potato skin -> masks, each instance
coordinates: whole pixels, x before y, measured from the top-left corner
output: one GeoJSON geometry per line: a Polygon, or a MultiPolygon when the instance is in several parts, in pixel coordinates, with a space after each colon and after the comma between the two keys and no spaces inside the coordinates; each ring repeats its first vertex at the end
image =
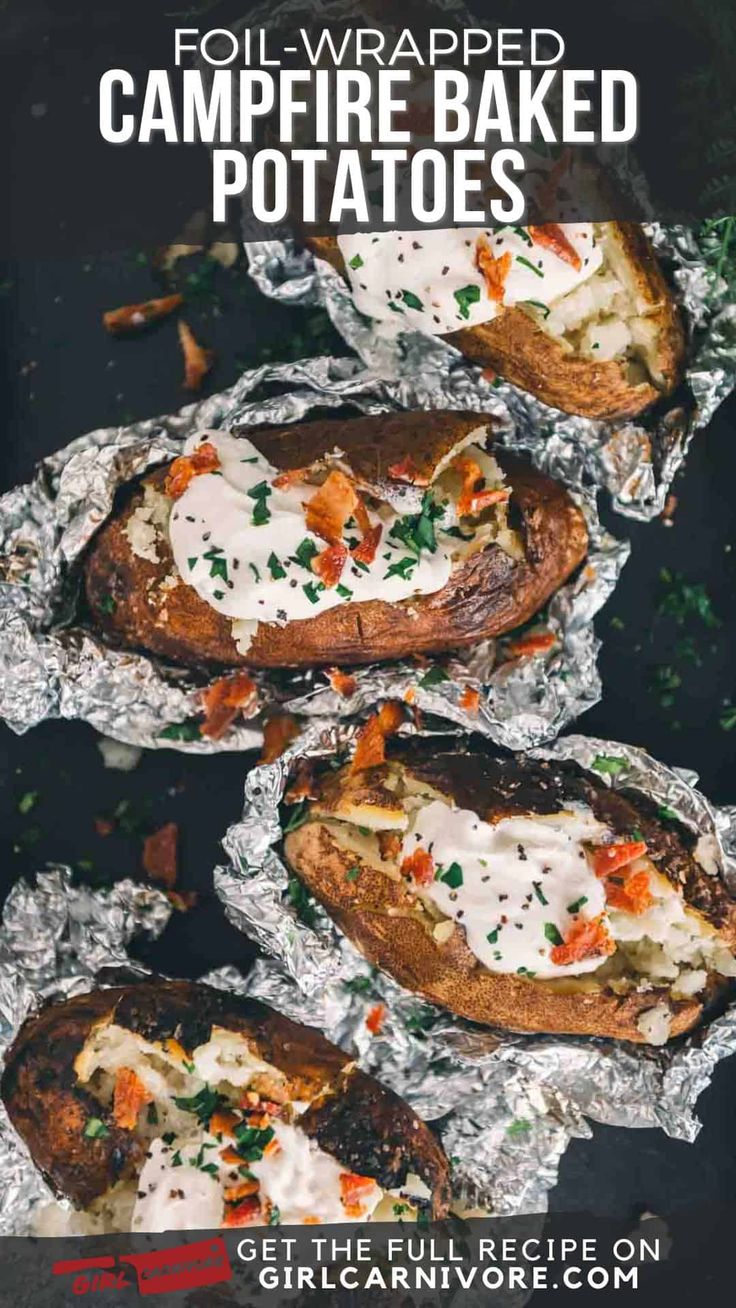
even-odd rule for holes
{"type": "MultiPolygon", "coordinates": [[[[653,308],[651,319],[659,329],[658,364],[664,382],[661,390],[649,382],[632,383],[626,376],[626,364],[615,360],[598,362],[569,353],[521,308],[509,307],[491,321],[450,333],[444,338],[470,360],[495,371],[506,380],[536,396],[546,404],[565,412],[600,420],[632,417],[673,391],[681,375],[685,349],[685,340],[681,320],[657,259],[639,223],[612,223],[619,245],[635,275],[637,290],[653,308]]],[[[344,263],[335,237],[308,237],[305,244],[344,275],[344,263]]]]}
{"type": "MultiPolygon", "coordinates": [[[[407,914],[405,887],[339,844],[334,828],[317,816],[288,835],[284,846],[287,862],[343,930],[373,964],[382,968],[407,988],[468,1019],[515,1031],[601,1036],[644,1042],[636,1022],[643,1012],[663,1002],[671,1013],[671,1037],[694,1027],[703,1012],[703,999],[673,1000],[666,988],[620,996],[607,987],[566,987],[514,975],[492,974],[480,965],[457,927],[446,944],[438,944],[419,921],[407,914]],[[362,868],[359,877],[346,879],[346,871],[357,864],[362,868]]],[[[614,791],[573,763],[533,761],[524,757],[495,757],[480,747],[439,749],[428,755],[426,744],[396,746],[390,755],[418,777],[489,822],[518,812],[551,813],[572,802],[584,802],[619,835],[638,828],[658,869],[680,888],[688,905],[702,914],[730,947],[736,946],[736,906],[718,878],[708,876],[694,859],[692,833],[679,823],[663,824],[652,801],[637,792],[614,791]]],[[[319,797],[326,814],[346,784],[346,772],[331,777],[319,797]]],[[[380,788],[382,769],[374,769],[363,775],[380,788]]]]}
{"type": "Polygon", "coordinates": [[[98,991],[46,1006],[24,1024],[7,1055],[0,1091],[13,1125],[24,1140],[37,1166],[57,1193],[84,1208],[118,1180],[130,1177],[142,1164],[146,1146],[131,1132],[118,1129],[107,1111],[75,1081],[74,1062],[95,1024],[114,1022],[152,1041],[175,1037],[188,1053],[208,1039],[213,1024],[243,1034],[256,1054],[288,1075],[295,1098],[314,1099],[301,1122],[304,1130],[349,1167],[374,1177],[388,1188],[409,1171],[419,1174],[432,1191],[432,1217],[440,1218],[447,1212],[450,1198],[448,1160],[432,1132],[396,1094],[356,1068],[349,1056],[312,1029],[293,1022],[256,1000],[229,994],[195,982],[156,979],[98,991]],[[95,1141],[82,1136],[85,1123],[92,1115],[104,1121],[111,1134],[95,1141]]]}
{"type": "MultiPolygon", "coordinates": [[[[512,490],[512,521],[521,531],[526,558],[514,561],[493,543],[456,568],[444,589],[399,603],[376,601],[342,604],[316,617],[283,625],[261,623],[246,654],[238,652],[229,622],[179,579],[169,585],[174,567],[168,539],[159,536],[157,563],[134,554],[125,528],[141,500],[145,483],[162,492],[167,469],[159,469],[125,491],[114,513],[96,534],[85,562],[86,595],[96,624],[115,643],[145,650],[189,667],[212,664],[260,669],[347,666],[400,658],[410,653],[433,654],[474,645],[480,640],[503,634],[531,618],[583,560],[588,544],[584,517],[563,486],[503,450],[493,450],[512,490]]],[[[374,486],[410,449],[420,472],[429,481],[436,465],[466,434],[490,423],[487,414],[398,413],[339,424],[322,422],[248,433],[272,464],[280,469],[299,468],[339,442],[360,481],[374,486]]]]}

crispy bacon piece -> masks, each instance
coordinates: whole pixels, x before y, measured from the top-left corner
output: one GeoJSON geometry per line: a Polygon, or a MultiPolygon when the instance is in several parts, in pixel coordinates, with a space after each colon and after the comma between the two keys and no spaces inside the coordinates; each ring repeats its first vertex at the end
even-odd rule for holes
{"type": "Polygon", "coordinates": [[[211,442],[204,441],[191,454],[182,456],[174,460],[169,469],[164,486],[166,495],[173,499],[178,499],[196,476],[214,471],[220,467],[218,452],[211,442]]]}
{"type": "Polygon", "coordinates": [[[356,1218],[361,1216],[365,1210],[364,1202],[374,1190],[376,1184],[372,1178],[353,1173],[346,1172],[339,1175],[341,1200],[347,1215],[356,1218]]]}
{"type": "Polygon", "coordinates": [[[197,341],[189,325],[183,320],[178,321],[178,335],[184,358],[185,375],[183,384],[186,389],[195,391],[200,389],[204,378],[211,368],[214,361],[214,352],[203,348],[197,341]]]}
{"type": "Polygon", "coordinates": [[[402,837],[398,832],[384,831],[378,833],[377,838],[380,854],[382,859],[396,860],[401,850],[402,844],[402,837]]]}
{"type": "Polygon", "coordinates": [[[417,884],[426,885],[434,881],[435,873],[435,864],[431,853],[419,846],[408,856],[403,859],[401,865],[401,873],[406,876],[411,877],[417,884]]]}
{"type": "Polygon", "coordinates": [[[170,889],[166,891],[166,896],[174,909],[179,912],[188,912],[195,906],[198,901],[198,895],[196,891],[179,891],[170,889]]]}
{"type": "Polygon", "coordinates": [[[245,1198],[228,1210],[222,1222],[222,1228],[236,1228],[248,1226],[258,1223],[261,1215],[261,1205],[257,1195],[252,1195],[245,1198]]]}
{"type": "Polygon", "coordinates": [[[340,543],[328,546],[318,554],[311,559],[311,568],[327,588],[333,588],[339,581],[348,557],[348,549],[344,544],[340,543]]]}
{"type": "Polygon", "coordinates": [[[225,1188],[224,1193],[225,1202],[230,1203],[237,1203],[243,1199],[257,1194],[259,1187],[259,1180],[255,1177],[248,1179],[244,1179],[238,1183],[225,1188]]]}
{"type": "Polygon", "coordinates": [[[366,532],[360,544],[351,551],[351,555],[356,561],[369,565],[374,561],[379,543],[381,538],[383,529],[381,524],[377,524],[366,532]]]}
{"type": "Polygon", "coordinates": [[[529,656],[545,652],[555,644],[556,636],[548,630],[534,633],[530,633],[509,644],[508,653],[513,657],[529,656]]]}
{"type": "Polygon", "coordinates": [[[298,803],[307,798],[315,799],[314,786],[314,772],[312,762],[307,759],[298,759],[292,781],[284,795],[284,802],[289,805],[298,803]]]}
{"type": "Polygon", "coordinates": [[[582,259],[569,240],[560,225],[556,224],[529,225],[528,231],[534,243],[550,250],[554,253],[564,262],[570,265],[578,272],[582,266],[582,259]]]}
{"type": "Polygon", "coordinates": [[[107,331],[115,335],[130,333],[140,330],[151,323],[163,319],[181,306],[184,298],[182,294],[173,294],[167,297],[152,299],[143,303],[124,306],[112,311],[104,312],[103,323],[107,331]]]}
{"type": "Polygon", "coordinates": [[[605,884],[607,906],[635,915],[639,915],[647,911],[655,901],[650,889],[649,873],[645,868],[637,872],[633,872],[621,879],[622,883],[616,878],[607,878],[605,884]]]}
{"type": "Polygon", "coordinates": [[[237,672],[228,676],[218,679],[203,693],[202,700],[205,712],[205,720],[201,729],[201,734],[212,739],[221,739],[240,711],[253,705],[257,697],[257,686],[245,672],[237,672]]]}
{"type": "Polygon", "coordinates": [[[229,1146],[220,1151],[220,1157],[225,1164],[233,1166],[239,1166],[244,1165],[244,1159],[233,1146],[229,1146]]]}
{"type": "Polygon", "coordinates": [[[601,918],[591,919],[577,919],[571,927],[566,940],[560,945],[554,946],[550,953],[551,962],[558,966],[573,964],[594,957],[605,957],[615,952],[616,946],[601,918]]]}
{"type": "Polygon", "coordinates": [[[351,764],[351,771],[356,771],[381,764],[385,761],[385,744],[386,736],[394,733],[405,718],[400,704],[394,701],[388,701],[382,707],[378,714],[371,716],[363,726],[358,734],[356,748],[351,764]]]}
{"type": "Polygon", "coordinates": [[[378,1003],[371,1008],[365,1020],[365,1024],[369,1032],[373,1035],[378,1035],[382,1029],[387,1013],[387,1007],[382,1003],[378,1003]]]}
{"type": "Polygon", "coordinates": [[[648,848],[643,840],[590,847],[590,855],[594,872],[597,876],[602,877],[608,876],[645,854],[648,848]]]}
{"type": "Polygon", "coordinates": [[[388,467],[387,471],[389,479],[408,482],[417,485],[429,485],[429,479],[421,474],[416,467],[414,460],[410,453],[400,461],[388,467]]]}
{"type": "Polygon", "coordinates": [[[470,713],[477,713],[480,705],[480,694],[479,689],[467,686],[459,700],[459,706],[466,711],[470,713]]]}
{"type": "Polygon", "coordinates": [[[341,543],[344,527],[349,518],[354,514],[360,500],[352,482],[342,471],[335,469],[329,475],[305,506],[306,522],[307,529],[333,545],[341,543]]]}
{"type": "Polygon", "coordinates": [[[488,298],[501,305],[504,299],[505,282],[512,265],[512,255],[508,250],[499,258],[495,257],[490,246],[488,239],[485,235],[481,235],[476,242],[475,263],[478,270],[484,276],[488,298]]]}
{"type": "Polygon", "coordinates": [[[125,1130],[133,1130],[137,1123],[138,1115],[142,1107],[151,1102],[153,1097],[133,1070],[122,1066],[117,1073],[113,1095],[113,1120],[118,1127],[125,1130]]]}
{"type": "Polygon", "coordinates": [[[293,485],[297,484],[305,480],[310,470],[309,466],[284,471],[279,474],[273,479],[272,484],[276,489],[288,489],[293,485]]]}
{"type": "Polygon", "coordinates": [[[321,1224],[322,1219],[318,1216],[314,1215],[304,1216],[302,1224],[309,1225],[321,1224]]]}
{"type": "Polygon", "coordinates": [[[241,1119],[237,1114],[230,1110],[224,1109],[218,1109],[212,1116],[208,1125],[209,1132],[214,1135],[233,1135],[234,1129],[241,1119]]]}
{"type": "Polygon", "coordinates": [[[169,1037],[162,1042],[165,1052],[171,1057],[182,1063],[189,1062],[188,1057],[186,1052],[180,1042],[173,1037],[169,1037]]]}
{"type": "Polygon", "coordinates": [[[101,837],[108,837],[115,831],[115,823],[112,819],[105,817],[99,816],[94,819],[94,825],[96,833],[101,837]]]}
{"type": "Polygon", "coordinates": [[[282,1151],[282,1147],[278,1140],[274,1137],[264,1146],[263,1153],[264,1157],[271,1157],[276,1155],[282,1151]]]}
{"type": "Polygon", "coordinates": [[[284,753],[290,742],[299,734],[299,724],[293,716],[287,713],[271,715],[266,721],[263,728],[264,741],[259,763],[264,764],[270,764],[277,760],[284,753]]]}
{"type": "Polygon", "coordinates": [[[485,479],[480,465],[468,455],[461,454],[453,460],[452,467],[461,475],[463,482],[457,505],[457,510],[460,516],[477,515],[493,504],[507,501],[510,495],[509,489],[505,488],[490,489],[483,486],[485,479]]]}
{"type": "Polygon", "coordinates": [[[353,676],[336,667],[326,669],[326,675],[333,690],[337,693],[346,698],[351,696],[355,691],[357,687],[357,679],[353,676]]]}
{"type": "Polygon", "coordinates": [[[175,822],[169,822],[145,838],[143,845],[143,866],[147,874],[154,880],[160,882],[170,889],[175,886],[178,867],[177,860],[178,826],[175,822]]]}

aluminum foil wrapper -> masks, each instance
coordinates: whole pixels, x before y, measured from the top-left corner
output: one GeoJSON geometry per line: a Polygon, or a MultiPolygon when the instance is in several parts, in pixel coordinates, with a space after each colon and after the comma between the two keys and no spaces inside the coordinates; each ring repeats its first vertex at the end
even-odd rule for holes
{"type": "Polygon", "coordinates": [[[414,377],[382,382],[356,359],[322,358],[250,370],[230,389],[169,415],[118,428],[105,428],[83,435],[38,466],[34,480],[0,497],[0,716],[19,733],[47,718],[84,719],[108,737],[145,747],[171,747],[198,753],[255,748],[262,738],[256,715],[275,704],[297,713],[343,715],[354,713],[380,695],[402,695],[411,685],[422,708],[443,713],[514,748],[546,741],[598,699],[600,692],[592,618],[614,587],[629,548],[600,527],[593,492],[584,486],[576,458],[568,465],[565,456],[516,437],[507,408],[495,393],[482,403],[472,375],[462,370],[438,385],[422,370],[414,377]],[[518,451],[529,449],[536,462],[567,482],[587,515],[591,541],[590,555],[579,575],[559,591],[548,607],[547,623],[558,641],[548,654],[509,662],[502,643],[489,642],[466,657],[440,661],[420,676],[415,664],[396,664],[358,670],[356,693],[346,700],[334,693],[324,674],[253,674],[260,693],[247,721],[241,718],[217,742],[200,736],[195,726],[207,677],[178,669],[152,656],[112,648],[84,621],[80,582],[82,556],[93,534],[109,513],[119,485],[180,453],[185,437],[201,429],[299,421],[313,410],[346,406],[367,414],[402,408],[482,408],[494,417],[505,444],[518,451]],[[473,717],[459,706],[467,686],[482,692],[479,713],[473,717]]]}
{"type": "MultiPolygon", "coordinates": [[[[696,431],[705,426],[736,383],[736,288],[708,268],[709,238],[684,227],[647,226],[657,252],[669,270],[676,296],[685,312],[689,343],[684,399],[680,393],[657,414],[617,423],[604,423],[560,413],[506,382],[491,384],[483,380],[480,368],[464,360],[458,351],[440,339],[416,331],[383,337],[356,309],[346,282],[330,265],[299,249],[290,236],[245,243],[252,277],[265,295],[291,305],[323,305],[340,334],[367,365],[386,377],[409,380],[418,373],[425,375],[428,387],[470,386],[481,409],[500,397],[507,404],[520,434],[544,446],[551,467],[578,468],[581,475],[610,492],[614,508],[632,519],[649,520],[662,513],[669,488],[696,431]]],[[[437,406],[429,397],[427,407],[437,406]]]]}
{"type": "MultiPolygon", "coordinates": [[[[495,1210],[506,1213],[541,1210],[547,1189],[554,1184],[558,1160],[571,1137],[590,1133],[589,1120],[617,1126],[660,1127],[674,1138],[692,1141],[700,1128],[694,1108],[718,1061],[736,1050],[736,1002],[721,1016],[663,1049],[593,1038],[517,1035],[472,1024],[422,1001],[370,966],[327,916],[290,877],[277,849],[282,835],[278,808],[294,759],[329,755],[350,741],[356,725],[338,724],[321,730],[315,723],[273,764],[257,767],[246,778],[243,818],[229,828],[223,843],[230,862],[215,871],[215,886],[229,919],[277,962],[256,970],[256,984],[281,1007],[280,993],[293,977],[301,992],[298,1011],[346,1047],[353,1046],[368,1067],[399,1088],[426,1117],[440,1116],[455,1104],[467,1103],[488,1147],[488,1156],[475,1152],[459,1171],[472,1187],[475,1161],[493,1176],[492,1193],[495,1210]],[[370,1034],[380,1013],[378,1034],[370,1034]]],[[[531,752],[533,757],[572,759],[591,769],[599,756],[618,760],[604,778],[614,786],[635,786],[669,807],[705,839],[714,870],[736,894],[736,807],[714,809],[695,787],[695,774],[668,768],[633,746],[573,735],[531,752]]],[[[464,1127],[456,1122],[451,1152],[464,1127]]]]}
{"type": "MultiPolygon", "coordinates": [[[[35,889],[23,880],[15,883],[6,901],[0,933],[0,1059],[5,1053],[25,1019],[46,999],[70,997],[93,988],[99,970],[118,967],[143,972],[130,959],[125,949],[134,936],[143,932],[157,938],[169,919],[171,908],[165,896],[157,890],[125,880],[106,891],[73,885],[70,869],[55,866],[38,875],[35,889]]],[[[9,1121],[4,1106],[0,1100],[0,1235],[25,1234],[33,1207],[53,1197],[9,1121]]]]}

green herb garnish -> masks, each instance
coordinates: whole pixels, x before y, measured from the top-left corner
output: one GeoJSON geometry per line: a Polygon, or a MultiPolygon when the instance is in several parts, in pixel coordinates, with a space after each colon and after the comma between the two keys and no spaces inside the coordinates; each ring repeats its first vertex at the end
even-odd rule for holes
{"type": "Polygon", "coordinates": [[[627,768],[626,760],[617,756],[610,756],[599,754],[593,760],[591,766],[600,773],[616,776],[627,768]]]}
{"type": "Polygon", "coordinates": [[[581,896],[580,898],[567,906],[567,912],[573,915],[578,913],[584,904],[588,902],[588,896],[581,896]]]}
{"type": "Polygon", "coordinates": [[[353,866],[345,872],[345,879],[350,882],[356,882],[362,870],[359,866],[353,866]]]}
{"type": "Polygon", "coordinates": [[[349,261],[349,267],[356,270],[364,266],[364,261],[360,254],[355,254],[349,261]]]}
{"type": "Polygon", "coordinates": [[[429,669],[420,679],[418,684],[421,688],[426,689],[431,688],[444,682],[450,680],[449,675],[440,665],[436,664],[429,669]]]}
{"type": "Polygon", "coordinates": [[[272,552],[269,556],[267,563],[271,577],[275,580],[286,578],[286,572],[277,556],[272,552]]]}
{"type": "Polygon", "coordinates": [[[389,566],[384,576],[384,580],[394,576],[398,576],[405,580],[410,580],[414,569],[417,564],[417,560],[411,556],[404,556],[389,566]]]}
{"type": "Polygon", "coordinates": [[[271,489],[266,481],[262,481],[254,487],[247,491],[247,495],[255,501],[255,506],[253,511],[252,520],[253,525],[257,526],[264,525],[270,520],[271,514],[266,504],[267,498],[271,496],[271,489]]]}
{"type": "Polygon", "coordinates": [[[541,302],[531,299],[522,302],[523,304],[527,304],[539,310],[543,313],[545,320],[549,317],[551,310],[548,306],[541,302]]]}
{"type": "Polygon", "coordinates": [[[315,604],[319,602],[319,592],[324,589],[324,585],[320,583],[311,582],[303,584],[302,588],[305,594],[312,604],[315,604]]]}
{"type": "Polygon", "coordinates": [[[422,301],[417,295],[410,291],[402,290],[401,295],[405,304],[409,307],[415,310],[422,311],[424,307],[422,301]]]}
{"type": "Polygon", "coordinates": [[[478,285],[470,284],[455,291],[454,295],[459,311],[461,317],[467,320],[469,316],[470,305],[480,302],[480,288],[478,285]]]}
{"type": "Polygon", "coordinates": [[[151,1102],[148,1107],[147,1112],[147,1122],[152,1125],[158,1125],[158,1121],[159,1121],[157,1108],[155,1102],[151,1102]]]}
{"type": "Polygon", "coordinates": [[[318,551],[312,540],[307,537],[300,544],[295,551],[294,559],[310,572],[311,570],[311,561],[317,555],[318,551]]]}
{"type": "Polygon", "coordinates": [[[563,938],[555,924],[548,922],[544,924],[544,935],[548,942],[555,946],[563,945],[564,941],[563,938]]]}
{"type": "Polygon", "coordinates": [[[463,885],[463,874],[462,869],[458,863],[453,861],[447,869],[439,871],[436,879],[441,881],[452,889],[456,889],[463,885]]]}
{"type": "Polygon", "coordinates": [[[87,1122],[82,1133],[85,1138],[94,1139],[100,1139],[109,1136],[110,1132],[109,1129],[102,1120],[96,1117],[90,1117],[87,1122]]]}
{"type": "Polygon", "coordinates": [[[543,278],[545,273],[524,256],[516,255],[515,258],[517,262],[527,267],[537,275],[538,277],[543,278]]]}
{"type": "Polygon", "coordinates": [[[533,886],[534,892],[540,903],[544,906],[548,906],[548,901],[543,892],[541,882],[533,881],[533,886]]]}
{"type": "Polygon", "coordinates": [[[174,1103],[183,1111],[195,1114],[198,1120],[205,1127],[214,1113],[227,1100],[209,1085],[205,1085],[196,1095],[190,1097],[174,1096],[174,1103]]]}
{"type": "Polygon", "coordinates": [[[527,1134],[531,1128],[531,1123],[526,1119],[516,1119],[509,1124],[506,1131],[507,1135],[514,1138],[527,1134]]]}
{"type": "Polygon", "coordinates": [[[159,738],[180,741],[191,741],[201,739],[201,720],[193,717],[178,723],[173,723],[164,728],[159,734],[159,738]]]}
{"type": "Polygon", "coordinates": [[[115,612],[117,605],[115,600],[111,595],[107,594],[100,599],[98,603],[98,609],[102,612],[109,615],[115,612]]]}

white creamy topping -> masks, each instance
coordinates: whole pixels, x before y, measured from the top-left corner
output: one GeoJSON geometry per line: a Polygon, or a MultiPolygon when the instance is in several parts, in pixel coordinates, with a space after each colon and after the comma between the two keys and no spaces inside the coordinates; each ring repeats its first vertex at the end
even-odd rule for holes
{"type": "MultiPolygon", "coordinates": [[[[212,443],[219,453],[220,471],[195,476],[173,507],[168,527],[174,559],[181,577],[213,608],[231,619],[283,623],[297,619],[307,619],[343,603],[382,600],[392,603],[443,589],[449,580],[457,539],[442,530],[442,519],[435,520],[436,552],[423,548],[418,556],[391,532],[401,517],[391,508],[382,504],[380,513],[369,509],[371,525],[382,524],[383,530],[373,564],[362,566],[348,557],[337,586],[326,588],[309,565],[310,556],[327,548],[326,542],[306,529],[304,505],[314,496],[318,487],[299,483],[281,490],[272,484],[278,473],[248,439],[207,431],[186,444],[188,453],[204,440],[212,443]]],[[[342,540],[351,549],[361,542],[361,532],[350,519],[342,540]]],[[[452,524],[452,513],[448,510],[447,526],[452,524]]]]}
{"type": "Polygon", "coordinates": [[[542,979],[594,971],[604,960],[595,957],[564,966],[555,965],[549,956],[555,944],[566,938],[574,922],[606,915],[604,883],[592,872],[582,842],[602,843],[608,835],[607,828],[584,808],[545,815],[507,817],[494,824],[485,823],[471,810],[455,809],[438,800],[418,809],[403,843],[402,858],[411,855],[418,847],[430,852],[440,877],[416,890],[464,929],[469,947],[483,965],[493,972],[531,974],[542,979]]]}
{"type": "MultiPolygon", "coordinates": [[[[306,1218],[318,1217],[321,1223],[341,1223],[357,1220],[346,1213],[341,1194],[340,1176],[348,1170],[326,1153],[298,1127],[276,1120],[273,1126],[280,1150],[250,1164],[250,1169],[261,1183],[261,1190],[279,1210],[281,1223],[302,1224],[306,1218]]],[[[375,1182],[370,1189],[355,1198],[360,1207],[362,1221],[369,1217],[382,1198],[382,1189],[375,1182]]]]}
{"type": "Polygon", "coordinates": [[[207,1043],[199,1046],[193,1051],[191,1060],[197,1075],[206,1083],[214,1085],[224,1081],[235,1087],[248,1086],[256,1073],[273,1071],[271,1066],[253,1054],[241,1034],[219,1027],[213,1026],[210,1039],[207,1043]]]}
{"type": "Polygon", "coordinates": [[[160,1138],[151,1142],[148,1156],[138,1179],[136,1203],[133,1212],[132,1231],[160,1232],[171,1230],[220,1228],[223,1212],[223,1190],[218,1178],[185,1160],[177,1167],[172,1161],[183,1146],[177,1140],[168,1145],[160,1138]]]}
{"type": "Polygon", "coordinates": [[[561,224],[562,231],[581,259],[579,270],[549,248],[533,242],[526,227],[437,229],[418,232],[388,232],[337,236],[357,309],[375,321],[390,324],[397,330],[416,329],[436,335],[479,324],[495,317],[503,308],[527,302],[547,308],[592,277],[604,260],[590,223],[561,224]],[[490,299],[484,274],[476,266],[476,248],[479,238],[497,260],[508,253],[512,258],[503,286],[503,303],[490,299]]]}

